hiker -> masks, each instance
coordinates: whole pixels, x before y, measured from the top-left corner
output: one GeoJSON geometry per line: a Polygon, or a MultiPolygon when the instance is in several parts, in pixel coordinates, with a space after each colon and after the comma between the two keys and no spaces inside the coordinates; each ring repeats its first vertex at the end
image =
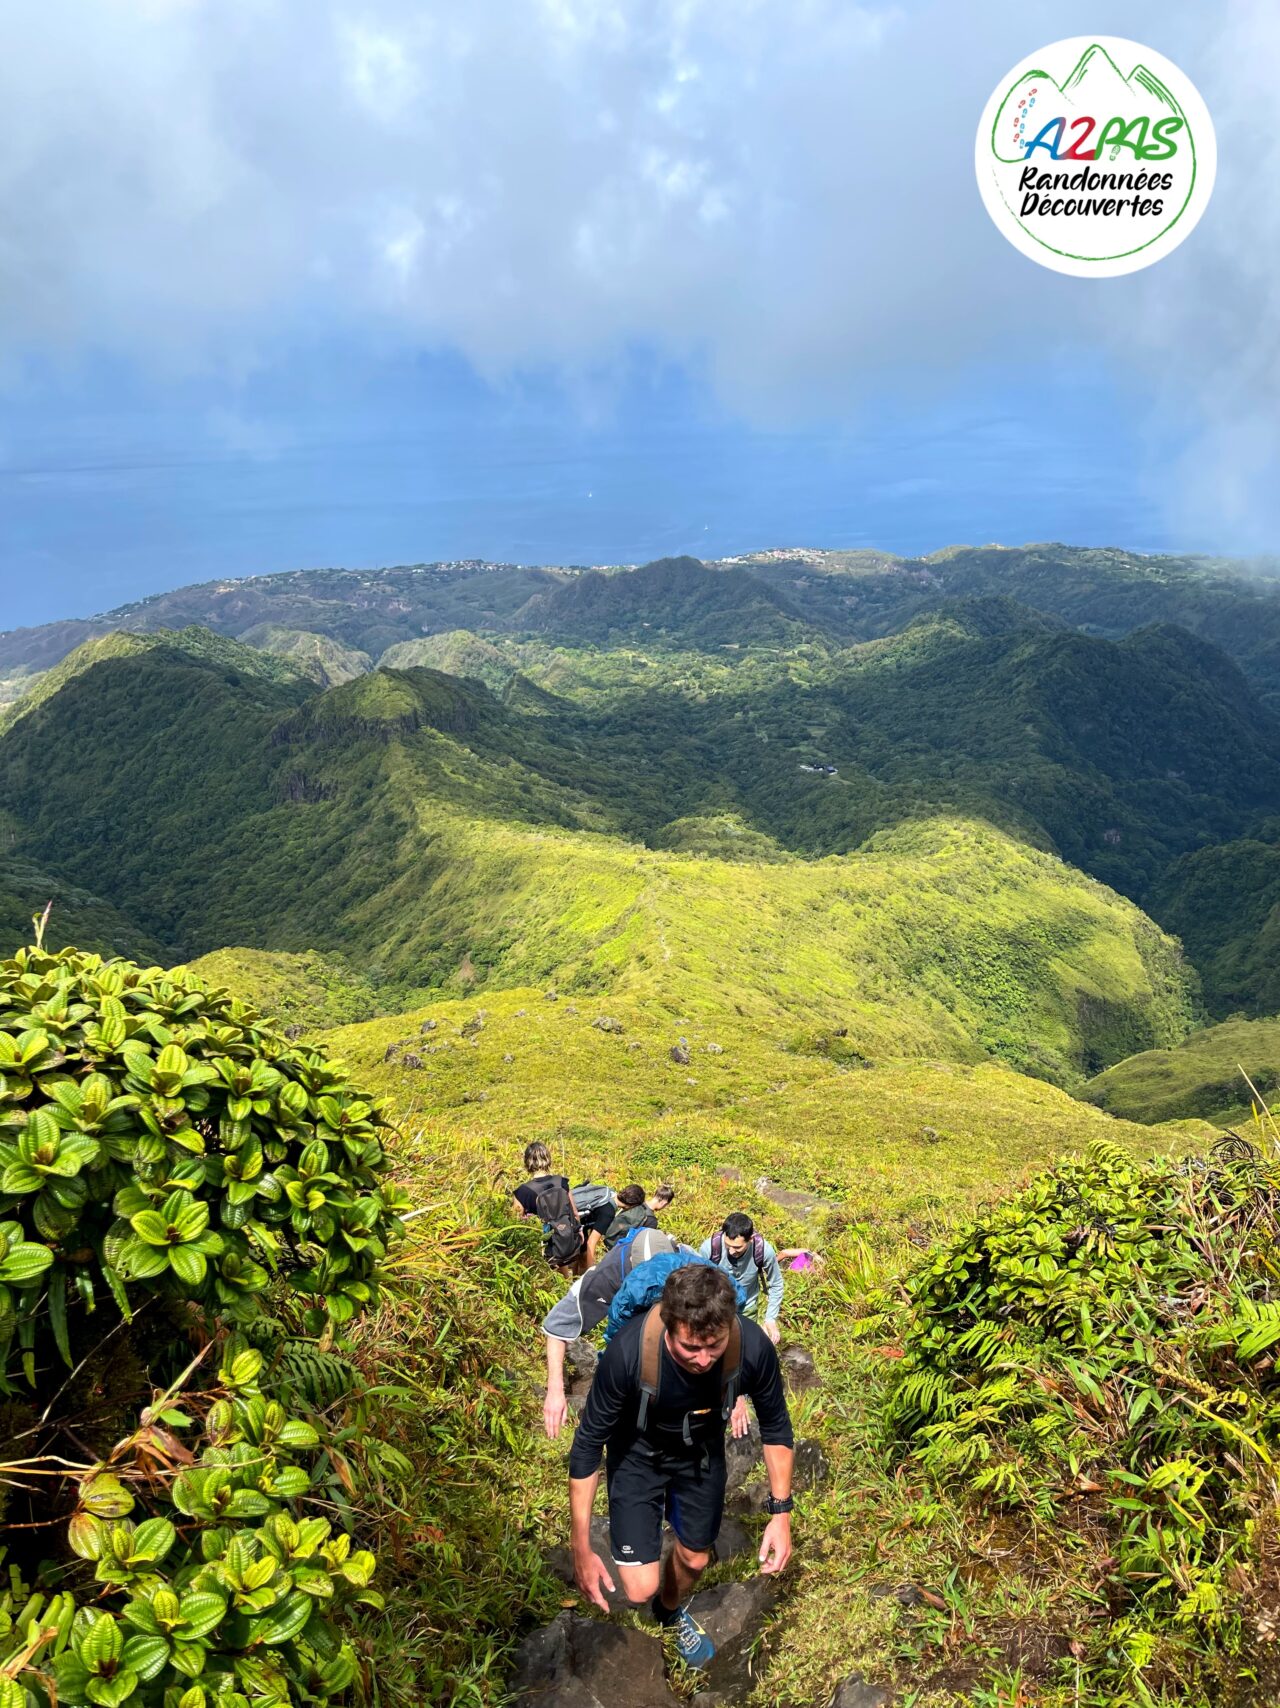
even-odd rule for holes
{"type": "Polygon", "coordinates": [[[538,1216],[544,1226],[544,1254],[551,1265],[566,1274],[579,1274],[596,1262],[603,1244],[604,1231],[617,1213],[616,1199],[609,1186],[587,1182],[571,1189],[568,1176],[551,1173],[552,1159],[546,1144],[535,1140],[525,1147],[522,1161],[531,1178],[515,1188],[512,1199],[513,1212],[522,1217],[538,1216]]]}
{"type": "Polygon", "coordinates": [[[532,1177],[514,1189],[512,1201],[514,1213],[522,1217],[535,1216],[538,1195],[549,1186],[556,1185],[568,1193],[570,1184],[567,1176],[551,1174],[552,1160],[548,1147],[540,1140],[526,1145],[523,1155],[524,1169],[532,1177]]]}
{"type": "Polygon", "coordinates": [[[775,1248],[756,1233],[751,1217],[741,1211],[727,1216],[719,1231],[703,1242],[700,1252],[736,1279],[746,1292],[748,1313],[759,1314],[762,1297],[764,1301],[762,1328],[776,1347],[780,1338],[778,1319],[784,1292],[784,1283],[775,1248]]]}
{"type": "Polygon", "coordinates": [[[657,1218],[661,1216],[674,1200],[675,1194],[675,1188],[672,1184],[663,1183],[656,1188],[652,1196],[646,1200],[647,1205],[657,1218]]]}
{"type": "Polygon", "coordinates": [[[606,1233],[618,1214],[618,1199],[610,1187],[602,1183],[585,1182],[572,1188],[570,1194],[581,1223],[586,1244],[586,1265],[595,1265],[606,1247],[606,1233]]]}
{"type": "Polygon", "coordinates": [[[544,1255],[551,1266],[566,1275],[580,1274],[592,1260],[587,1229],[570,1192],[570,1183],[566,1176],[551,1173],[552,1159],[547,1146],[539,1140],[527,1145],[523,1154],[524,1165],[531,1178],[514,1189],[512,1200],[513,1211],[521,1217],[537,1217],[543,1224],[544,1255]]]}
{"type": "Polygon", "coordinates": [[[545,1316],[541,1325],[546,1341],[547,1382],[543,1413],[544,1428],[549,1439],[557,1439],[567,1414],[564,1375],[566,1345],[586,1335],[605,1320],[614,1299],[628,1274],[652,1257],[684,1250],[671,1235],[656,1229],[641,1229],[618,1243],[599,1262],[574,1281],[562,1299],[545,1316]]]}
{"type": "Polygon", "coordinates": [[[611,1340],[600,1362],[575,1434],[569,1462],[571,1542],[577,1585],[586,1598],[607,1614],[610,1610],[604,1591],[616,1588],[609,1567],[592,1549],[589,1524],[604,1455],[612,1559],[629,1602],[648,1605],[655,1620],[674,1633],[678,1655],[691,1667],[706,1666],[715,1648],[687,1605],[710,1559],[722,1518],[726,1477],[725,1430],[739,1392],[751,1398],[759,1421],[770,1488],[769,1519],[759,1550],[760,1570],[768,1575],[785,1569],[791,1555],[793,1436],[776,1352],[759,1325],[739,1315],[737,1291],[727,1274],[709,1263],[691,1262],[669,1274],[659,1303],[632,1318],[611,1340]],[[673,1550],[662,1566],[662,1527],[664,1510],[675,1533],[673,1550]]]}
{"type": "Polygon", "coordinates": [[[641,1185],[634,1184],[623,1187],[616,1196],[617,1213],[603,1234],[603,1243],[606,1251],[611,1250],[626,1233],[634,1229],[658,1227],[657,1217],[647,1204],[644,1189],[641,1185]]]}

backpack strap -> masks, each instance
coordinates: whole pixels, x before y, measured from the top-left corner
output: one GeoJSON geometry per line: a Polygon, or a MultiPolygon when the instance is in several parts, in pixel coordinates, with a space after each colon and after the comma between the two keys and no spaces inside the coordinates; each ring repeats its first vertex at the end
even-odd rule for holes
{"type": "Polygon", "coordinates": [[[723,1232],[719,1230],[712,1234],[710,1243],[711,1247],[711,1258],[713,1263],[720,1266],[723,1250],[723,1232]]]}
{"type": "Polygon", "coordinates": [[[759,1233],[755,1233],[752,1240],[754,1264],[758,1272],[762,1275],[765,1267],[764,1239],[759,1233]]]}
{"type": "Polygon", "coordinates": [[[729,1342],[722,1360],[721,1402],[722,1418],[727,1422],[735,1406],[740,1382],[742,1341],[741,1320],[736,1314],[731,1327],[729,1342]]]}
{"type": "Polygon", "coordinates": [[[648,1311],[640,1338],[639,1386],[640,1399],[637,1423],[638,1430],[643,1433],[646,1428],[650,1401],[657,1399],[660,1377],[663,1324],[660,1305],[655,1303],[648,1311]]]}

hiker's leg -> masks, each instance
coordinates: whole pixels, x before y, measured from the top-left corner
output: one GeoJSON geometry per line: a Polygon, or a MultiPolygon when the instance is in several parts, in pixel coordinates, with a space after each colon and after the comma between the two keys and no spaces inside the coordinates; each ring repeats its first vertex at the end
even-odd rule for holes
{"type": "Polygon", "coordinates": [[[628,1601],[637,1604],[651,1601],[659,1586],[665,1482],[652,1449],[643,1439],[637,1439],[619,1459],[606,1452],[606,1473],[609,1509],[610,1551],[628,1601]]]}
{"type": "Polygon", "coordinates": [[[638,1606],[650,1604],[659,1587],[660,1565],[657,1561],[640,1566],[618,1567],[618,1574],[624,1592],[631,1604],[638,1606]]]}
{"type": "Polygon", "coordinates": [[[709,1548],[701,1550],[688,1549],[677,1537],[663,1569],[660,1595],[662,1605],[669,1610],[676,1609],[689,1599],[698,1580],[710,1562],[712,1552],[709,1548]]]}
{"type": "Polygon", "coordinates": [[[705,1458],[673,1467],[669,1477],[666,1508],[674,1533],[674,1544],[664,1569],[660,1594],[662,1606],[671,1611],[686,1601],[710,1561],[723,1516],[727,1468],[722,1442],[716,1451],[708,1451],[705,1458]]]}

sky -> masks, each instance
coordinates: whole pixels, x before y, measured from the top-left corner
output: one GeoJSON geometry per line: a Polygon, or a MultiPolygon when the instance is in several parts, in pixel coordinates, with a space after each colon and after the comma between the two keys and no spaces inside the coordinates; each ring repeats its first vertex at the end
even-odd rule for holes
{"type": "Polygon", "coordinates": [[[0,93],[0,628],[89,613],[190,581],[299,568],[468,558],[547,563],[631,563],[683,550],[711,558],[769,545],[872,546],[914,555],[952,544],[1042,540],[1235,554],[1280,550],[1279,174],[1270,95],[1280,64],[1280,9],[1262,0],[1115,0],[1088,8],[1040,0],[484,0],[49,0],[7,18],[0,93]],[[1218,134],[1218,186],[1200,225],[1172,256],[1127,279],[1065,279],[1021,257],[990,224],[973,181],[973,136],[987,95],[1025,53],[1084,30],[1135,38],[1175,60],[1205,95],[1218,134]]]}

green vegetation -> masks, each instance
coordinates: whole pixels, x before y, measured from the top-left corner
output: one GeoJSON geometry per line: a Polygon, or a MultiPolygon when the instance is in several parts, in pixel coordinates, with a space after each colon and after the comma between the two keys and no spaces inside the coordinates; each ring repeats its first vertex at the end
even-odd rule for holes
{"type": "Polygon", "coordinates": [[[307,1390],[328,1375],[327,1348],[346,1323],[375,1303],[403,1197],[389,1180],[388,1119],[320,1051],[290,1047],[243,1005],[186,977],[66,950],[55,956],[36,946],[0,964],[0,1417],[15,1456],[2,1466],[9,1567],[0,1605],[0,1680],[5,1708],[242,1708],[327,1702],[354,1682],[358,1659],[339,1618],[348,1603],[373,1601],[374,1556],[300,1503],[314,1501],[328,1431],[307,1390]]]}
{"type": "Polygon", "coordinates": [[[31,919],[52,904],[45,942],[58,949],[74,944],[103,955],[161,962],[172,958],[160,943],[100,896],[49,872],[30,859],[11,855],[0,858],[0,943],[13,947],[29,938],[31,919]]]}
{"type": "Polygon", "coordinates": [[[1220,1127],[1250,1122],[1256,1093],[1268,1099],[1280,1084],[1280,1019],[1250,1021],[1238,1018],[1198,1030],[1173,1048],[1142,1052],[1113,1065],[1083,1087],[1080,1094],[1116,1115],[1134,1121],[1156,1122],[1193,1117],[1205,1118],[1220,1127]]]}
{"type": "Polygon", "coordinates": [[[689,556],[655,561],[629,573],[607,575],[589,570],[534,600],[518,614],[517,628],[605,646],[641,640],[658,644],[673,638],[678,645],[706,649],[750,645],[781,646],[807,638],[807,625],[784,597],[738,567],[713,571],[689,556]]]}
{"type": "Polygon", "coordinates": [[[369,1018],[381,1010],[374,987],[342,958],[311,951],[296,953],[240,948],[214,951],[181,968],[205,985],[232,989],[239,998],[290,1032],[297,1028],[313,1031],[369,1018]]]}
{"type": "Polygon", "coordinates": [[[498,698],[502,697],[516,673],[516,666],[499,647],[465,630],[454,630],[398,644],[387,649],[378,662],[381,668],[400,670],[419,667],[426,667],[456,677],[480,681],[498,698]]]}
{"type": "Polygon", "coordinates": [[[0,713],[0,732],[13,725],[47,702],[72,680],[106,661],[136,659],[155,650],[174,651],[222,670],[231,681],[243,673],[291,688],[305,681],[305,673],[285,662],[207,630],[193,627],[179,632],[157,630],[144,635],[118,630],[86,641],[54,667],[43,673],[28,692],[0,713]]]}
{"type": "Polygon", "coordinates": [[[1263,826],[1267,839],[1250,837],[1205,848],[1174,863],[1157,887],[1152,900],[1163,919],[1182,936],[1203,972],[1205,993],[1211,1013],[1220,1017],[1241,1009],[1256,1015],[1280,1011],[1280,855],[1274,820],[1263,826]]]}
{"type": "MultiPolygon", "coordinates": [[[[1059,1079],[1093,1072],[1140,1048],[1177,1042],[1191,1024],[1194,993],[1173,946],[1131,907],[1040,851],[959,817],[928,816],[927,804],[876,782],[806,775],[779,738],[810,744],[816,706],[779,697],[766,732],[728,694],[703,702],[663,690],[621,710],[548,716],[498,704],[482,686],[426,670],[378,671],[317,696],[163,646],[126,662],[110,658],[78,673],[0,741],[0,789],[20,826],[21,851],[83,887],[109,880],[111,904],[159,938],[199,955],[229,944],[346,955],[391,1008],[428,994],[548,980],[572,989],[653,995],[671,1011],[719,1001],[729,977],[743,1006],[786,1024],[847,1024],[864,1054],[989,1052],[1059,1079]],[[736,772],[759,811],[727,808],[724,781],[736,772]],[[816,858],[833,842],[859,849],[836,860],[816,858]],[[726,745],[719,749],[700,723],[714,714],[726,745]],[[637,849],[645,830],[675,852],[637,849]],[[102,753],[130,753],[129,765],[103,763],[102,753]],[[683,744],[668,741],[679,717],[683,744]]],[[[853,669],[846,682],[908,719],[917,670],[886,654],[853,669]]],[[[1031,782],[1015,742],[1009,759],[1025,795],[1031,782]]],[[[913,656],[933,642],[915,631],[902,642],[913,656]]],[[[1099,675],[1086,657],[1071,680],[1099,675]]]]}
{"type": "Polygon", "coordinates": [[[372,669],[372,661],[366,653],[344,645],[327,636],[266,622],[247,630],[237,637],[241,643],[291,661],[322,688],[336,686],[372,669]]]}
{"type": "MultiPolygon", "coordinates": [[[[1071,1150],[1104,1138],[1134,1157],[1186,1150],[1205,1129],[1132,1127],[1000,1066],[923,1060],[860,1064],[836,1029],[779,1036],[721,1007],[704,1015],[655,1016],[640,1004],[545,995],[542,989],[487,993],[340,1030],[330,1040],[366,1081],[389,1094],[414,1132],[403,1165],[414,1201],[434,1205],[435,1228],[413,1255],[434,1253],[436,1284],[417,1288],[381,1326],[381,1360],[424,1399],[421,1427],[396,1430],[395,1445],[416,1463],[466,1464],[478,1454],[478,1471],[438,1480],[421,1512],[408,1500],[407,1533],[428,1523],[453,1546],[447,1558],[418,1546],[417,1568],[388,1589],[393,1636],[375,1649],[385,1702],[499,1702],[504,1665],[521,1620],[551,1619],[566,1593],[545,1562],[565,1537],[564,1445],[544,1442],[538,1426],[540,1346],[532,1321],[556,1286],[539,1257],[537,1231],[501,1220],[526,1141],[543,1137],[574,1178],[673,1180],[677,1201],[665,1224],[684,1239],[699,1239],[732,1208],[746,1208],[778,1245],[820,1245],[827,1269],[788,1277],[784,1337],[812,1347],[824,1387],[796,1403],[801,1434],[819,1439],[834,1468],[830,1489],[802,1499],[798,1554],[784,1607],[763,1634],[756,1702],[807,1704],[828,1700],[833,1684],[859,1664],[906,1692],[963,1663],[972,1682],[995,1676],[988,1633],[1030,1629],[1050,1588],[1033,1586],[1045,1560],[1031,1551],[1001,1570],[990,1615],[958,1595],[927,1623],[870,1593],[888,1580],[942,1589],[990,1527],[957,1496],[932,1495],[892,1446],[886,1423],[895,1325],[880,1296],[933,1236],[1071,1150]],[[769,1196],[777,1185],[808,1196],[813,1210],[769,1196]],[[672,1061],[670,1045],[685,1038],[691,1061],[672,1061]],[[432,1609],[425,1623],[415,1613],[425,1593],[432,1609]],[[596,1027],[605,1014],[623,1030],[596,1027]]],[[[940,1685],[920,1694],[930,1705],[960,1700],[940,1685]]]]}
{"type": "Polygon", "coordinates": [[[1090,1633],[1074,1652],[1092,1701],[1272,1701],[1280,1681],[1270,1640],[1275,1613],[1276,1450],[1280,1442],[1270,1381],[1280,1326],[1274,1229],[1280,1170],[1252,1147],[1232,1139],[1190,1166],[1139,1166],[1111,1144],[1095,1143],[1088,1163],[1064,1165],[963,1228],[915,1268],[906,1285],[912,1308],[890,1414],[938,1485],[960,1484],[989,1506],[1055,1526],[1057,1551],[1070,1563],[1074,1606],[1058,1610],[1090,1633]],[[1089,1617],[1101,1597],[1110,1617],[1100,1626],[1089,1617]]]}

